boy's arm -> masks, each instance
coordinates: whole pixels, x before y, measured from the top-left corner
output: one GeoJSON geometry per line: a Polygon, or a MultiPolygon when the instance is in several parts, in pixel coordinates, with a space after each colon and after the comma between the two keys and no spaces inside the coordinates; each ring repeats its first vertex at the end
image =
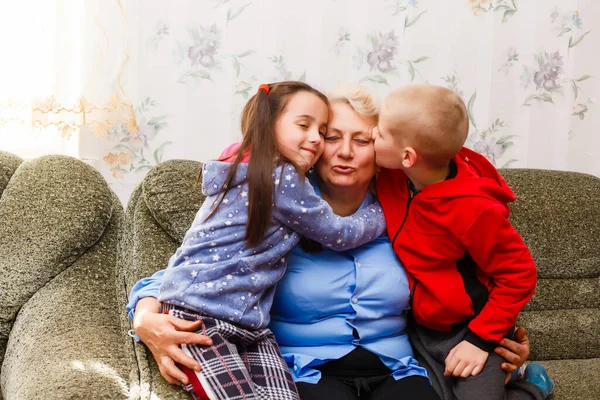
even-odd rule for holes
{"type": "Polygon", "coordinates": [[[273,215],[278,221],[300,234],[338,251],[354,248],[369,242],[382,235],[385,231],[385,221],[383,213],[377,202],[347,217],[341,217],[335,214],[327,202],[318,196],[307,178],[303,175],[298,174],[294,167],[287,164],[282,168],[276,168],[273,187],[275,205],[273,215]]]}
{"type": "Polygon", "coordinates": [[[482,310],[469,324],[469,333],[465,339],[486,351],[491,351],[515,323],[519,313],[533,295],[535,288],[537,276],[535,264],[529,250],[518,233],[508,220],[509,209],[499,204],[495,204],[482,211],[463,235],[462,240],[469,253],[479,268],[494,280],[494,288],[490,291],[488,299],[482,310]]]}

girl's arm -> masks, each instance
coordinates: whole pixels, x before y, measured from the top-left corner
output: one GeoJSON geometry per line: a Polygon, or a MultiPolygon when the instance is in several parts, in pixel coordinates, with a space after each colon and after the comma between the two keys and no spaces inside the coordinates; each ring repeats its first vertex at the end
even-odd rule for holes
{"type": "Polygon", "coordinates": [[[293,166],[286,164],[282,167],[276,168],[274,180],[274,198],[275,204],[273,216],[280,222],[298,233],[335,250],[341,251],[357,247],[371,241],[385,233],[385,219],[380,205],[375,203],[347,217],[342,217],[335,214],[327,202],[318,196],[307,178],[303,175],[298,174],[293,166]]]}

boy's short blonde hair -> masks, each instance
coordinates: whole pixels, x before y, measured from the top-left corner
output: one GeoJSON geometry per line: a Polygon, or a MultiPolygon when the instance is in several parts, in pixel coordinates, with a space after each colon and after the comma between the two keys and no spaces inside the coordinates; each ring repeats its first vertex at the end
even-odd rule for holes
{"type": "Polygon", "coordinates": [[[417,153],[425,163],[433,167],[440,167],[446,165],[455,156],[465,143],[468,134],[469,122],[466,106],[460,96],[452,90],[440,86],[428,85],[410,85],[391,92],[385,99],[381,112],[380,119],[389,130],[395,141],[405,146],[413,147],[417,153]]]}
{"type": "Polygon", "coordinates": [[[368,89],[359,85],[349,83],[345,83],[338,86],[327,95],[331,104],[340,103],[345,103],[350,105],[354,111],[363,116],[368,117],[373,117],[377,123],[379,117],[380,107],[378,101],[368,89]]]}

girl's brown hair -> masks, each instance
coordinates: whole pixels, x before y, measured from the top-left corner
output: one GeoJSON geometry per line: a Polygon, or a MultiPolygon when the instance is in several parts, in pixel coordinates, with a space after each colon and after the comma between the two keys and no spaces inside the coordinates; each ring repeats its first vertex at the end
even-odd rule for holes
{"type": "Polygon", "coordinates": [[[270,84],[268,93],[264,90],[260,90],[248,100],[243,110],[241,120],[241,128],[243,139],[235,159],[230,167],[224,183],[220,191],[222,195],[211,213],[207,219],[213,215],[230,189],[231,183],[244,153],[250,149],[251,152],[247,175],[248,187],[248,218],[245,237],[248,247],[253,247],[257,245],[263,240],[271,215],[271,210],[273,199],[273,180],[272,175],[276,158],[279,154],[275,133],[275,123],[283,112],[291,96],[302,91],[311,93],[317,96],[329,107],[329,101],[323,93],[300,81],[285,81],[270,84]]]}

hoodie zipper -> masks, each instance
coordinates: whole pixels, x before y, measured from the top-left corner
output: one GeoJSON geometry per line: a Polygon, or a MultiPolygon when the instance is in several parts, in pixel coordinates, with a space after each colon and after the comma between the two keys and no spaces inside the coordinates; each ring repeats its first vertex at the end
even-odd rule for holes
{"type": "MultiPolygon", "coordinates": [[[[411,188],[410,181],[407,177],[406,183],[409,195],[407,200],[406,211],[404,218],[392,241],[392,249],[399,234],[403,228],[406,222],[411,204],[413,199],[416,195],[411,188]]],[[[409,300],[409,304],[412,309],[412,304],[415,291],[416,291],[417,281],[415,280],[413,288],[410,293],[409,300]]],[[[397,255],[403,265],[402,261],[398,255],[397,255]]]]}

